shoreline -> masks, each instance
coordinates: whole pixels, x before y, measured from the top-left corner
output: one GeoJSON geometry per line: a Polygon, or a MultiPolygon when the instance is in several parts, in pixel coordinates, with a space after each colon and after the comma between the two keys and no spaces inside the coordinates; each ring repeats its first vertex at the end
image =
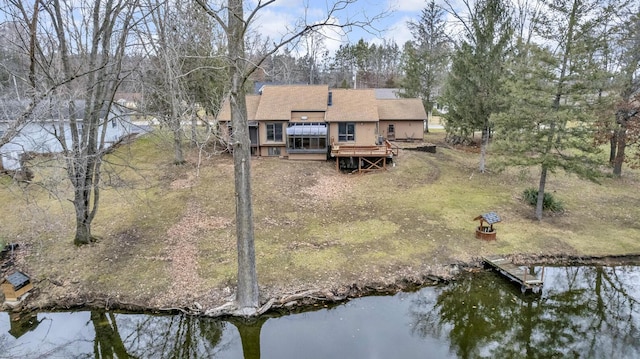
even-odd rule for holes
{"type": "MultiPolygon", "coordinates": [[[[257,271],[262,310],[291,311],[323,302],[335,303],[367,295],[390,294],[454,280],[459,272],[481,270],[480,256],[504,255],[519,264],[572,265],[640,264],[639,192],[640,172],[630,172],[621,179],[605,179],[598,185],[566,175],[555,176],[548,186],[566,203],[565,213],[546,216],[544,222],[533,219],[532,208],[521,199],[522,192],[537,178],[535,171],[510,170],[477,175],[474,147],[446,147],[443,133],[426,134],[425,141],[440,146],[437,153],[404,150],[390,170],[361,176],[337,173],[332,162],[283,161],[278,158],[260,158],[251,162],[254,179],[254,216],[257,271]],[[497,242],[475,239],[476,215],[492,210],[501,215],[497,242]]],[[[124,173],[122,179],[104,194],[94,230],[101,240],[82,247],[72,246],[73,224],[69,222],[72,207],[31,185],[25,202],[21,192],[0,191],[4,201],[2,242],[20,244],[11,266],[29,276],[35,287],[21,311],[100,309],[219,316],[229,315],[235,295],[237,256],[234,213],[233,166],[230,156],[214,156],[199,163],[197,150],[188,151],[189,165],[177,167],[167,162],[160,138],[143,136],[126,148],[136,158],[143,159],[146,167],[124,173]]],[[[9,274],[3,265],[0,275],[9,274]]]]}
{"type": "MultiPolygon", "coordinates": [[[[425,273],[414,273],[410,276],[391,277],[392,281],[374,281],[358,283],[342,283],[333,288],[313,288],[297,290],[293,292],[279,292],[269,288],[261,288],[263,299],[256,316],[267,315],[277,311],[282,314],[297,312],[323,304],[337,304],[361,297],[376,295],[392,295],[405,291],[410,291],[429,286],[443,285],[456,279],[461,273],[485,270],[482,261],[479,256],[470,262],[451,263],[425,273]]],[[[190,306],[165,306],[159,307],[140,303],[145,302],[145,298],[129,298],[123,299],[111,296],[105,293],[83,293],[55,298],[42,294],[47,285],[62,286],[62,283],[45,278],[33,282],[34,288],[19,306],[13,308],[2,302],[1,311],[23,313],[43,311],[98,310],[153,314],[176,314],[180,313],[188,315],[217,318],[238,316],[231,305],[235,294],[229,292],[229,288],[213,288],[212,293],[218,292],[217,301],[210,302],[206,307],[199,302],[206,302],[210,298],[196,298],[190,306]],[[227,298],[223,303],[219,298],[227,298]]],[[[518,265],[559,266],[609,266],[640,265],[640,254],[611,255],[603,256],[551,255],[513,254],[505,256],[518,265]]]]}

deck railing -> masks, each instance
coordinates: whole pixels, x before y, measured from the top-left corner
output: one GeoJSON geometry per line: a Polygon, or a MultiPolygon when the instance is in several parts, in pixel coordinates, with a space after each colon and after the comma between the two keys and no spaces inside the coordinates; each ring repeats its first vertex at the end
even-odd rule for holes
{"type": "Polygon", "coordinates": [[[385,140],[385,142],[381,145],[366,146],[350,145],[342,145],[333,143],[331,149],[331,157],[387,157],[398,156],[399,152],[399,147],[385,140]]]}

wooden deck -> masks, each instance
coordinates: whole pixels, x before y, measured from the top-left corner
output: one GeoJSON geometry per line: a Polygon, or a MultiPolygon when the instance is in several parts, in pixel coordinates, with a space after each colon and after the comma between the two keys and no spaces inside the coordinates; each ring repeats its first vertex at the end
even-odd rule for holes
{"type": "Polygon", "coordinates": [[[483,262],[498,272],[503,276],[520,286],[522,292],[540,293],[543,285],[544,269],[543,267],[539,277],[535,274],[529,273],[529,268],[522,266],[518,266],[514,264],[509,260],[505,258],[497,256],[491,257],[484,257],[483,262]]]}
{"type": "Polygon", "coordinates": [[[398,155],[398,147],[387,141],[383,145],[375,146],[366,146],[344,145],[333,144],[331,148],[331,156],[334,157],[390,157],[398,155]]]}
{"type": "Polygon", "coordinates": [[[393,144],[388,141],[384,141],[384,143],[380,145],[368,146],[344,145],[340,145],[332,143],[330,156],[336,158],[336,169],[340,169],[339,163],[341,158],[349,158],[356,159],[358,164],[357,169],[359,173],[386,169],[386,159],[399,155],[399,147],[393,144]]]}

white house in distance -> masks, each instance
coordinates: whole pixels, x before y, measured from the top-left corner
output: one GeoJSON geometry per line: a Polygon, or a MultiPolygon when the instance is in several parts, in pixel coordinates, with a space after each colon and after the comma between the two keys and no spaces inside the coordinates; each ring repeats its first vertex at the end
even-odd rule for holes
{"type": "MultiPolygon", "coordinates": [[[[71,138],[69,121],[70,117],[67,106],[57,107],[51,106],[47,107],[43,105],[36,108],[31,119],[23,126],[19,130],[16,136],[0,148],[0,170],[20,170],[22,156],[26,153],[35,153],[39,154],[58,153],[62,151],[62,146],[56,135],[63,131],[68,144],[71,143],[71,138]]],[[[108,147],[122,138],[136,132],[130,120],[129,111],[117,104],[113,104],[108,114],[105,109],[101,115],[102,122],[99,134],[105,129],[105,147],[108,147]]],[[[26,103],[8,103],[0,112],[0,138],[26,107],[26,103]]],[[[77,100],[75,104],[77,110],[74,115],[81,126],[85,106],[84,101],[77,100]]]]}

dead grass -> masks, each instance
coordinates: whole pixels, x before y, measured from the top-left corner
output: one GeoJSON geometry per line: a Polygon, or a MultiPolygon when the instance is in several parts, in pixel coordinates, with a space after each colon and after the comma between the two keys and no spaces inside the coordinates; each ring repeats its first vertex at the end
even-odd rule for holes
{"type": "MultiPolygon", "coordinates": [[[[313,288],[336,288],[355,284],[392,283],[408,276],[438,272],[447,265],[490,254],[569,255],[615,255],[640,253],[640,191],[640,173],[626,169],[623,179],[605,178],[601,186],[559,173],[550,177],[547,188],[566,204],[565,214],[546,217],[541,223],[533,220],[533,209],[519,200],[523,190],[537,184],[537,170],[477,173],[478,154],[439,146],[436,154],[403,150],[389,171],[362,175],[336,173],[333,162],[291,161],[260,157],[252,162],[258,277],[265,296],[313,288]],[[474,239],[474,217],[494,209],[504,220],[496,226],[499,240],[488,243],[474,239]]],[[[41,291],[35,305],[78,302],[88,294],[122,303],[134,303],[157,308],[193,305],[194,301],[206,306],[220,304],[233,293],[236,271],[233,172],[231,156],[223,155],[205,158],[198,172],[195,152],[188,155],[188,165],[171,165],[171,148],[160,139],[149,136],[119,150],[108,164],[113,173],[105,178],[100,210],[92,228],[101,241],[78,249],[72,245],[72,209],[67,188],[59,185],[57,198],[35,184],[24,188],[3,178],[0,188],[1,216],[0,239],[23,243],[20,267],[35,278],[41,291]]],[[[426,140],[437,143],[443,139],[441,133],[431,133],[426,140]]],[[[58,176],[53,168],[47,168],[47,178],[58,176]]]]}

